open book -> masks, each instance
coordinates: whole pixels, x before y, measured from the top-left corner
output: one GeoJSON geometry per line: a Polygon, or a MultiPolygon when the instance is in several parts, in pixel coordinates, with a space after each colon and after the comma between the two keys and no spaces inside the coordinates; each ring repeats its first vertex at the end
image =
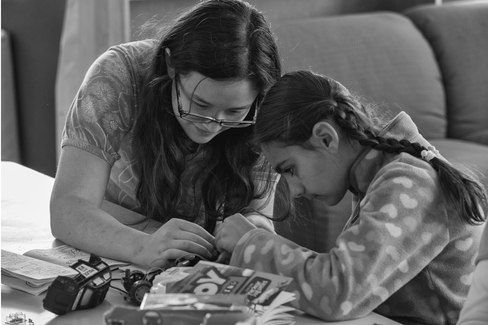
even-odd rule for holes
{"type": "Polygon", "coordinates": [[[246,295],[248,301],[247,305],[257,318],[256,325],[281,324],[294,324],[294,317],[289,312],[295,309],[285,304],[295,299],[294,293],[284,291],[293,278],[283,276],[206,261],[200,261],[193,267],[177,267],[169,269],[157,276],[154,280],[152,289],[141,306],[141,310],[155,304],[160,300],[164,300],[167,294],[173,293],[199,295],[246,295]]]}
{"type": "MultiPolygon", "coordinates": [[[[38,295],[46,291],[51,283],[55,280],[57,276],[74,276],[79,273],[68,266],[82,259],[88,261],[90,257],[89,253],[80,250],[67,245],[62,245],[57,247],[48,249],[38,249],[30,250],[22,255],[1,249],[1,283],[11,287],[34,295],[38,295]]],[[[131,264],[105,258],[101,259],[111,266],[125,266],[131,264]]]]}

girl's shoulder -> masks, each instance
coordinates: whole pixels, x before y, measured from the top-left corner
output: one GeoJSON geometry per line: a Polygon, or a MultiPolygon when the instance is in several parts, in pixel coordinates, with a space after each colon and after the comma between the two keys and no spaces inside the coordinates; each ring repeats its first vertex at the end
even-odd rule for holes
{"type": "Polygon", "coordinates": [[[384,201],[408,201],[417,207],[435,206],[439,203],[441,207],[445,200],[436,171],[427,163],[408,154],[394,155],[378,169],[367,189],[365,196],[370,201],[375,201],[379,200],[384,201]]]}
{"type": "Polygon", "coordinates": [[[390,182],[394,184],[398,184],[402,186],[406,189],[412,188],[415,185],[423,188],[436,189],[440,186],[437,173],[431,165],[427,162],[417,158],[407,153],[401,153],[396,155],[380,168],[375,176],[374,182],[390,182]]]}

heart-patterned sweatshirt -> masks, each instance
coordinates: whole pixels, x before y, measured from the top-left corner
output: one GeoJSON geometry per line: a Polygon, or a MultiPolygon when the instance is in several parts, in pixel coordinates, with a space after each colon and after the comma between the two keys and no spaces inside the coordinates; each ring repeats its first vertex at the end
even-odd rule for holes
{"type": "MultiPolygon", "coordinates": [[[[437,173],[428,162],[405,153],[394,155],[368,148],[357,160],[350,171],[351,191],[354,195],[352,215],[341,234],[337,238],[335,247],[327,253],[318,253],[296,244],[284,238],[259,229],[252,230],[243,236],[234,251],[229,264],[288,276],[294,278],[287,290],[297,294],[293,305],[305,312],[328,321],[346,320],[362,317],[373,311],[406,324],[455,324],[467,294],[483,227],[468,225],[450,205],[441,189],[437,173]]],[[[418,142],[426,147],[430,145],[419,133],[414,123],[405,112],[400,112],[382,131],[381,136],[418,142]]],[[[326,217],[315,214],[314,218],[326,217]]]]}

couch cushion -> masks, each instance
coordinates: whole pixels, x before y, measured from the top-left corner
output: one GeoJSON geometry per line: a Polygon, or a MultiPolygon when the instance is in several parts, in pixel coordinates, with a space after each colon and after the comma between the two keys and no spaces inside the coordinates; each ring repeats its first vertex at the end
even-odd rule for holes
{"type": "Polygon", "coordinates": [[[432,46],[439,64],[445,88],[448,119],[448,137],[469,140],[481,143],[488,144],[488,2],[475,2],[462,3],[448,3],[441,6],[427,5],[415,7],[404,12],[418,27],[432,46]]]}
{"type": "Polygon", "coordinates": [[[431,48],[422,35],[409,19],[397,13],[376,12],[374,13],[324,17],[285,22],[275,28],[276,33],[285,71],[300,69],[308,69],[337,79],[352,91],[361,94],[366,101],[383,104],[394,114],[401,110],[406,111],[417,124],[421,133],[427,138],[442,138],[446,136],[446,115],[444,94],[439,71],[431,48]]]}

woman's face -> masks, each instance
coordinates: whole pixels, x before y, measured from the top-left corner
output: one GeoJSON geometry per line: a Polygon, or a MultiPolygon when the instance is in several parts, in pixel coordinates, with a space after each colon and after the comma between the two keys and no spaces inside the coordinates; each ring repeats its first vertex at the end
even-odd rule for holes
{"type": "Polygon", "coordinates": [[[300,146],[282,146],[275,143],[270,143],[262,147],[264,155],[278,173],[282,175],[287,181],[292,197],[297,198],[302,196],[311,199],[323,200],[326,205],[334,206],[340,202],[349,188],[349,177],[348,179],[349,164],[341,160],[338,155],[332,155],[326,150],[317,149],[313,150],[304,148],[300,146]]]}
{"type": "Polygon", "coordinates": [[[220,120],[233,121],[242,121],[247,115],[254,101],[258,94],[255,84],[248,80],[232,81],[217,81],[206,77],[197,72],[193,72],[187,75],[179,75],[173,79],[173,110],[176,117],[181,126],[189,138],[193,141],[200,144],[207,143],[217,135],[229,129],[214,122],[206,123],[189,121],[181,118],[178,109],[178,97],[183,111],[192,113],[220,120]],[[177,96],[176,87],[179,89],[179,96],[177,96]]]}

